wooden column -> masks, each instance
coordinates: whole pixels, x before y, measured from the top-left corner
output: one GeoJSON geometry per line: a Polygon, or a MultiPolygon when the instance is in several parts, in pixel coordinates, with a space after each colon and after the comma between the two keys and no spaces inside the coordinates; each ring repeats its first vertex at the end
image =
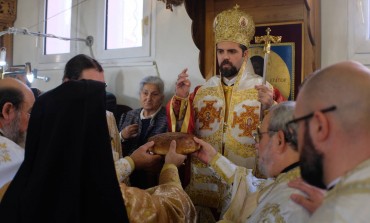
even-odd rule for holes
{"type": "MultiPolygon", "coordinates": [[[[16,18],[17,6],[17,1],[15,0],[1,0],[0,3],[0,31],[3,31],[10,27],[13,27],[16,18]]],[[[6,61],[8,65],[12,65],[13,59],[13,35],[11,34],[6,34],[0,37],[0,47],[5,47],[7,52],[6,57],[6,61]]]]}

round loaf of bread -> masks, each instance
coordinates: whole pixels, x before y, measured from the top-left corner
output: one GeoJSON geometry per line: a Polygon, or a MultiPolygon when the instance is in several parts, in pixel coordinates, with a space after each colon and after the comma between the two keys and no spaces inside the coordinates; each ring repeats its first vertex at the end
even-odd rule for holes
{"type": "Polygon", "coordinates": [[[177,132],[166,132],[168,133],[164,133],[153,136],[148,139],[148,143],[150,141],[154,141],[154,146],[149,151],[159,155],[166,155],[169,149],[171,141],[174,140],[176,141],[176,152],[180,154],[186,155],[194,152],[200,149],[200,145],[193,140],[194,135],[185,133],[177,132]]]}

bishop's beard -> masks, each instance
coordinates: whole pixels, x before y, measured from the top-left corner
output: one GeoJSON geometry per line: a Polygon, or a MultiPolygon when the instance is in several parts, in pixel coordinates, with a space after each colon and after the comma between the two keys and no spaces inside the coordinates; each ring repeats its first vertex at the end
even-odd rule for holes
{"type": "Polygon", "coordinates": [[[220,65],[220,70],[221,76],[228,78],[228,77],[232,77],[236,75],[237,75],[238,71],[236,67],[228,60],[224,60],[220,65]],[[224,68],[224,64],[225,65],[227,64],[231,66],[228,68],[224,68]]]}

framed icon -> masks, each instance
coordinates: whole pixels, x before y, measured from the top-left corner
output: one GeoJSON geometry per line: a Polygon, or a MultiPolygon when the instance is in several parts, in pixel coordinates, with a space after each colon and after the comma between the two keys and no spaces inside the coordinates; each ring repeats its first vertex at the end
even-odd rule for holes
{"type": "MultiPolygon", "coordinates": [[[[270,35],[277,36],[282,36],[282,40],[281,43],[271,44],[271,52],[269,56],[269,60],[267,66],[266,80],[279,90],[286,99],[291,100],[295,99],[302,80],[303,70],[303,49],[302,45],[303,39],[303,23],[299,22],[297,23],[262,24],[256,25],[256,32],[255,36],[261,36],[266,35],[266,29],[269,28],[271,29],[270,35]]],[[[264,54],[263,51],[263,44],[255,44],[253,40],[249,49],[249,56],[255,69],[256,74],[263,72],[258,67],[261,62],[263,67],[264,54]]]]}

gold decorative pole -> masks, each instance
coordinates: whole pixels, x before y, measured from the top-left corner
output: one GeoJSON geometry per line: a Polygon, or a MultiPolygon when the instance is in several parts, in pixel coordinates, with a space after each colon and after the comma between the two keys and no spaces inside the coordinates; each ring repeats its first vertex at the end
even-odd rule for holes
{"type": "Polygon", "coordinates": [[[266,85],[266,76],[268,60],[270,52],[271,44],[271,42],[276,43],[277,43],[281,42],[282,36],[274,36],[270,35],[271,29],[268,27],[266,30],[267,35],[261,36],[256,36],[255,39],[255,43],[265,43],[264,46],[264,58],[263,75],[263,79],[262,84],[266,85]]]}

